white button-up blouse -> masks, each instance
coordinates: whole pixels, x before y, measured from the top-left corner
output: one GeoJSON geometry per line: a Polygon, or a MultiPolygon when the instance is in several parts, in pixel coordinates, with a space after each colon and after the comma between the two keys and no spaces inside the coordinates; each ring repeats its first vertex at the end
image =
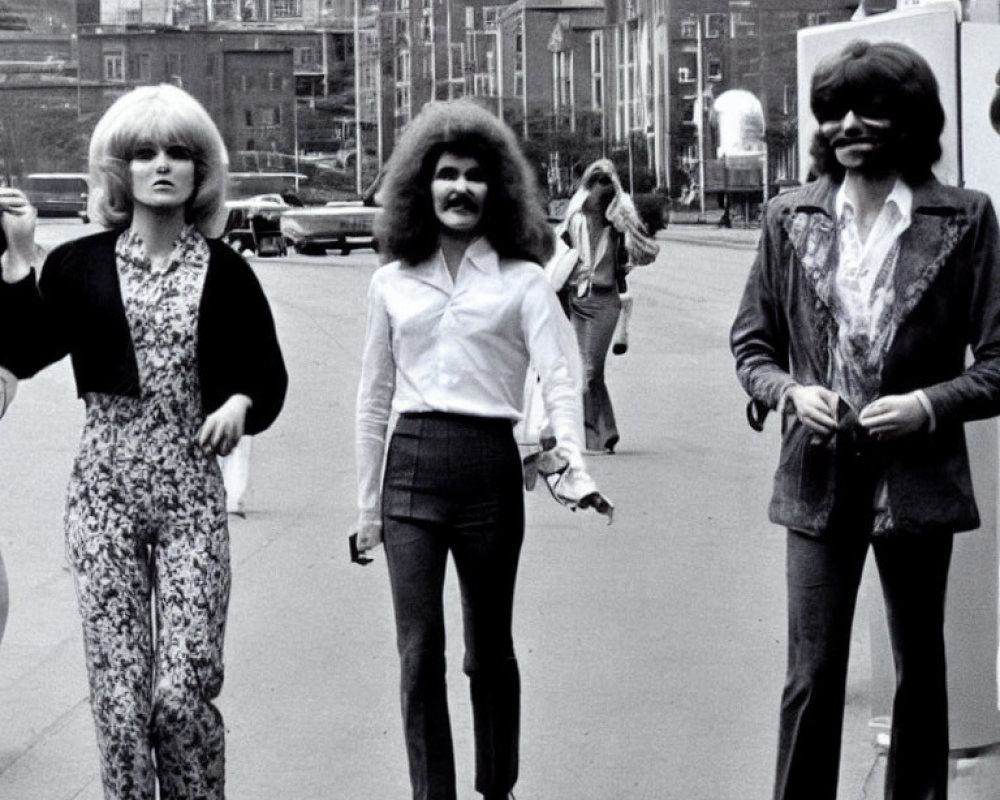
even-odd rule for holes
{"type": "Polygon", "coordinates": [[[387,431],[392,414],[435,411],[512,420],[512,425],[521,418],[526,374],[530,363],[539,374],[548,421],[571,466],[582,470],[582,407],[578,348],[575,336],[542,269],[535,262],[501,259],[486,239],[477,239],[468,248],[453,281],[440,251],[428,261],[412,266],[397,261],[383,266],[374,273],[369,287],[367,324],[357,403],[356,448],[360,525],[380,525],[381,480],[387,431]]]}

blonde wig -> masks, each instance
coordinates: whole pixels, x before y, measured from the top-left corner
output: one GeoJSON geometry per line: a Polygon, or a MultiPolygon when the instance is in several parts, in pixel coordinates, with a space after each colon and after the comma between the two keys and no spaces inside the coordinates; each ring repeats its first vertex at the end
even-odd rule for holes
{"type": "Polygon", "coordinates": [[[97,123],[90,142],[89,165],[91,184],[88,212],[95,221],[109,228],[125,228],[131,223],[134,205],[128,165],[140,146],[151,144],[155,146],[183,145],[192,153],[195,164],[195,189],[185,208],[185,219],[207,237],[218,237],[222,232],[228,159],[224,143],[217,127],[202,105],[184,90],[169,84],[137,87],[116,100],[97,123]]]}
{"type": "Polygon", "coordinates": [[[379,194],[385,208],[376,222],[376,234],[383,257],[415,265],[429,258],[437,250],[440,223],[435,215],[431,194],[432,174],[442,153],[475,158],[485,173],[488,188],[483,215],[483,234],[500,256],[544,263],[553,251],[553,234],[542,205],[534,174],[510,128],[490,112],[470,101],[462,100],[428,102],[404,130],[386,166],[385,180],[379,194]]]}

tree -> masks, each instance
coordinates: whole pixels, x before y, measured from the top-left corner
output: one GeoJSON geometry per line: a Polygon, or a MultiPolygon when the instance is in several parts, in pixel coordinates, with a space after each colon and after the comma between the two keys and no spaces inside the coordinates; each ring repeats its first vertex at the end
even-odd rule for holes
{"type": "Polygon", "coordinates": [[[86,171],[87,148],[94,121],[80,121],[76,107],[63,103],[39,106],[37,96],[32,97],[26,92],[8,93],[0,103],[0,161],[3,165],[3,171],[8,182],[15,176],[38,171],[86,171]]]}

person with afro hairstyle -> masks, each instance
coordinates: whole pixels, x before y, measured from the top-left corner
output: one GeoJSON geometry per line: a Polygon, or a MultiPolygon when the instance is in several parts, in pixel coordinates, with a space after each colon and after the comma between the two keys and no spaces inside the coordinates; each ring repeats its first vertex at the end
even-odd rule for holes
{"type": "Polygon", "coordinates": [[[519,758],[520,678],[512,638],[514,587],[525,522],[521,459],[512,428],[521,416],[528,363],[540,374],[545,407],[565,469],[563,479],[577,486],[578,507],[610,508],[585,470],[582,454],[582,416],[573,332],[540,265],[552,251],[553,235],[539,201],[533,174],[510,130],[501,120],[467,100],[428,103],[406,128],[389,161],[380,194],[384,209],[376,230],[385,264],[373,274],[368,295],[368,318],[357,403],[358,549],[363,553],[383,543],[391,586],[401,668],[401,704],[414,800],[456,800],[456,778],[445,680],[444,579],[449,551],[454,560],[461,591],[465,648],[464,670],[469,679],[474,723],[476,788],[487,800],[507,800],[517,779],[519,758]],[[390,415],[398,415],[385,455],[390,415]]]}

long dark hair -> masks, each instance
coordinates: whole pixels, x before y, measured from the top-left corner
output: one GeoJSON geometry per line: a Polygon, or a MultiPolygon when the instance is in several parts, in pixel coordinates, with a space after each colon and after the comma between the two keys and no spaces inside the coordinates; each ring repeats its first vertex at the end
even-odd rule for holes
{"type": "MultiPolygon", "coordinates": [[[[938,84],[930,65],[919,53],[902,43],[855,40],[846,45],[840,52],[823,60],[812,75],[810,106],[819,123],[841,119],[850,109],[859,115],[891,119],[897,137],[893,147],[894,164],[907,183],[915,184],[929,177],[933,166],[941,157],[940,137],[944,127],[945,115],[939,96],[938,84]]],[[[837,160],[832,146],[821,129],[813,137],[810,153],[815,174],[825,174],[838,181],[844,177],[845,169],[837,160]]]]}
{"type": "Polygon", "coordinates": [[[380,191],[384,211],[376,221],[376,236],[384,258],[415,264],[430,258],[437,248],[440,224],[435,215],[431,195],[432,175],[441,154],[447,152],[462,157],[476,157],[485,173],[488,189],[483,216],[483,234],[501,257],[522,259],[543,263],[553,252],[553,234],[542,206],[534,175],[510,129],[494,115],[469,100],[429,102],[405,129],[386,166],[384,183],[380,191]]]}

